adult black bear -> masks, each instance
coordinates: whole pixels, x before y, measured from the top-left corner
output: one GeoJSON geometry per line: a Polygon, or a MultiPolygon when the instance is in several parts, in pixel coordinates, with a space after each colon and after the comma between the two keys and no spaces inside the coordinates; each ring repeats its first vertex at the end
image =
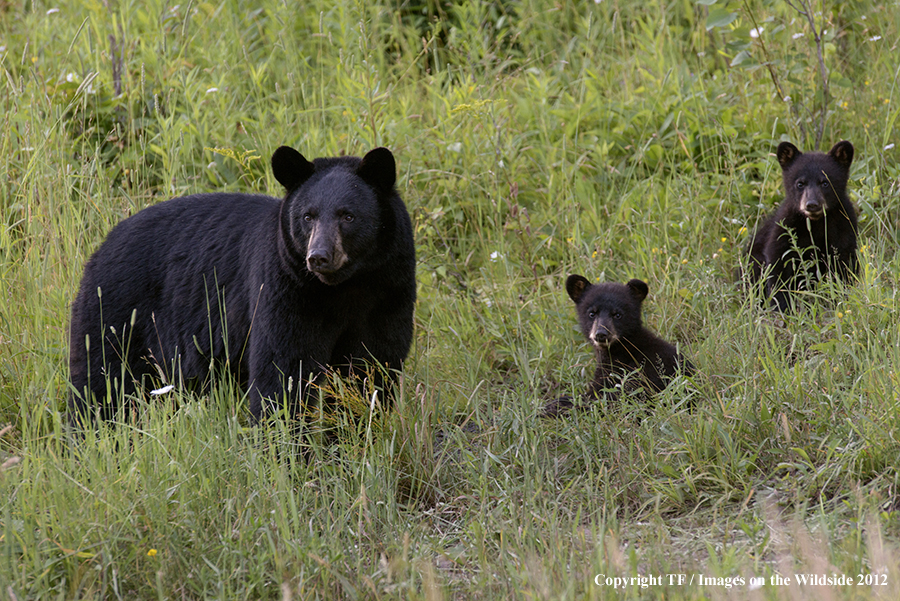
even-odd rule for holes
{"type": "Polygon", "coordinates": [[[849,141],[840,141],[827,154],[816,152],[802,153],[791,143],[783,142],[778,146],[776,155],[783,172],[785,199],[775,212],[765,220],[752,237],[747,249],[750,256],[751,282],[758,282],[766,273],[765,292],[780,311],[789,309],[791,292],[807,289],[826,273],[834,272],[845,282],[857,273],[857,213],[845,190],[855,149],[849,141]]]}
{"type": "Polygon", "coordinates": [[[285,402],[295,412],[310,382],[330,366],[346,374],[362,362],[374,361],[392,370],[400,369],[411,345],[416,292],[414,243],[409,213],[395,189],[396,169],[394,157],[386,148],[376,148],[363,157],[317,158],[312,163],[290,147],[280,147],[271,158],[274,175],[287,191],[283,200],[261,195],[218,193],[176,198],[148,208],[119,223],[86,264],[79,292],[73,304],[70,341],[70,420],[75,426],[96,413],[103,419],[112,419],[122,399],[162,375],[172,384],[208,382],[211,364],[219,365],[248,387],[251,415],[257,421],[285,402]]]}
{"type": "MultiPolygon", "coordinates": [[[[692,363],[681,355],[674,346],[658,337],[641,324],[641,306],[649,291],[647,283],[634,278],[624,285],[616,283],[592,284],[581,275],[570,275],[566,282],[567,293],[575,303],[582,332],[595,349],[597,358],[597,367],[592,381],[585,396],[587,402],[603,396],[615,400],[619,395],[624,376],[640,370],[642,383],[653,392],[661,392],[678,373],[690,376],[694,370],[692,363]]],[[[549,403],[544,412],[551,417],[576,406],[571,399],[564,397],[549,403]]]]}

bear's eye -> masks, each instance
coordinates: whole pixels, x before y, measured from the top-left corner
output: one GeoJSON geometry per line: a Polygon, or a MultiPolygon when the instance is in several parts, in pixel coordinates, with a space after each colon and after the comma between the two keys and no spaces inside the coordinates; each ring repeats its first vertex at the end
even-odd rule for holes
{"type": "Polygon", "coordinates": [[[596,311],[591,310],[588,314],[589,319],[595,319],[596,315],[597,315],[596,311]]]}
{"type": "Polygon", "coordinates": [[[622,316],[622,313],[619,311],[613,311],[611,315],[613,319],[619,320],[622,316]]]}
{"type": "Polygon", "coordinates": [[[349,223],[353,221],[355,217],[351,214],[348,213],[343,215],[342,220],[347,223],[349,223]]]}
{"type": "Polygon", "coordinates": [[[824,189],[828,189],[830,186],[830,182],[827,180],[823,180],[821,184],[821,187],[824,189]]]}
{"type": "Polygon", "coordinates": [[[801,181],[798,181],[796,184],[797,189],[803,189],[805,186],[805,182],[801,181]]]}
{"type": "Polygon", "coordinates": [[[308,223],[313,221],[314,217],[312,213],[307,212],[302,217],[304,221],[308,223]]]}

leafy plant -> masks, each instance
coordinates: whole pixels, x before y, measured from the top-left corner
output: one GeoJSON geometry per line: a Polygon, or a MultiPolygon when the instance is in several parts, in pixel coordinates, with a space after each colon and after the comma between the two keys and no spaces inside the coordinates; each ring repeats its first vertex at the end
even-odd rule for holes
{"type": "Polygon", "coordinates": [[[698,4],[708,7],[707,29],[723,32],[727,38],[726,47],[732,55],[729,65],[753,71],[764,68],[778,98],[789,107],[794,126],[798,128],[802,143],[817,151],[822,144],[828,119],[833,111],[832,85],[849,87],[849,80],[833,67],[826,65],[826,56],[834,57],[838,36],[846,35],[835,22],[838,15],[825,10],[825,2],[818,11],[810,0],[775,0],[751,4],[749,0],[734,1],[698,0],[698,4]]]}

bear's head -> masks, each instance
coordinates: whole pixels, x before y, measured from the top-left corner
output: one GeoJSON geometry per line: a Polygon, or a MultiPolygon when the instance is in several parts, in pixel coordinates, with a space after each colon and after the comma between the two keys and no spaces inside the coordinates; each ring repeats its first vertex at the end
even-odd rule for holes
{"type": "Polygon", "coordinates": [[[288,192],[281,208],[282,229],[295,254],[302,256],[302,265],[322,282],[329,285],[340,284],[378,260],[382,232],[390,230],[388,223],[393,217],[390,201],[395,194],[396,166],[392,153],[387,148],[375,148],[362,158],[344,157],[308,161],[296,150],[282,145],[272,156],[273,174],[288,192]]]}
{"type": "Polygon", "coordinates": [[[855,149],[849,141],[840,141],[827,154],[818,152],[801,153],[794,144],[783,142],[777,148],[776,155],[783,172],[783,182],[787,201],[801,213],[812,221],[821,219],[829,211],[842,209],[842,199],[846,200],[846,187],[855,149]]]}
{"type": "Polygon", "coordinates": [[[574,274],[569,276],[566,282],[566,290],[571,299],[575,302],[581,329],[588,341],[597,348],[608,347],[622,340],[627,340],[642,328],[641,317],[641,304],[648,294],[648,285],[641,280],[633,279],[626,284],[610,283],[592,284],[581,275],[574,274]]]}

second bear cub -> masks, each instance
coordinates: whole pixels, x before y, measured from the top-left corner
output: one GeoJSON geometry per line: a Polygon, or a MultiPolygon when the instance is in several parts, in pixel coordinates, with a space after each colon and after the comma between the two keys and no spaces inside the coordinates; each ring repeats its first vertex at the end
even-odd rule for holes
{"type": "Polygon", "coordinates": [[[782,142],[775,153],[783,172],[785,199],[776,211],[764,221],[755,233],[749,245],[751,281],[756,282],[765,277],[765,291],[779,311],[790,309],[791,292],[808,289],[821,277],[831,271],[847,282],[858,271],[857,250],[857,213],[847,194],[847,183],[855,149],[849,141],[840,141],[827,153],[812,152],[802,153],[790,142],[782,142]]]}
{"type": "Polygon", "coordinates": [[[619,395],[623,376],[638,370],[650,392],[661,392],[673,377],[680,373],[692,375],[694,366],[679,353],[675,346],[661,339],[642,325],[641,306],[649,291],[647,283],[634,278],[626,284],[610,283],[592,284],[582,275],[570,275],[566,282],[567,293],[575,303],[582,332],[595,349],[597,358],[597,367],[586,396],[586,402],[602,396],[614,399],[619,395]]]}

